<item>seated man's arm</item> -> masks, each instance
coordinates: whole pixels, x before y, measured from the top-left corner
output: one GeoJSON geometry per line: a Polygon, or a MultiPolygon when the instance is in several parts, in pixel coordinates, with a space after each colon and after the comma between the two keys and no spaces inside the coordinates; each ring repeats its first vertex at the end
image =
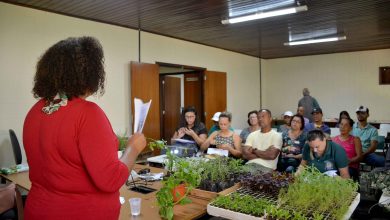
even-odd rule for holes
{"type": "Polygon", "coordinates": [[[370,146],[367,150],[367,151],[363,153],[363,157],[368,155],[369,154],[374,153],[376,151],[377,147],[378,141],[374,140],[371,140],[370,146]]]}
{"type": "Polygon", "coordinates": [[[257,158],[256,154],[253,153],[253,148],[250,146],[244,145],[243,144],[241,148],[242,150],[242,155],[244,159],[250,160],[255,159],[257,158]]]}
{"type": "Polygon", "coordinates": [[[302,159],[300,165],[299,165],[297,170],[295,174],[295,176],[299,175],[305,168],[307,166],[308,162],[306,160],[302,159]]]}
{"type": "Polygon", "coordinates": [[[372,129],[370,137],[370,145],[367,150],[368,151],[364,152],[362,156],[364,157],[367,156],[367,155],[375,152],[377,148],[378,140],[378,133],[377,129],[372,129]]]}
{"type": "Polygon", "coordinates": [[[340,176],[345,179],[349,179],[350,177],[348,169],[348,165],[347,167],[341,168],[339,168],[340,176]]]}
{"type": "Polygon", "coordinates": [[[280,152],[280,149],[276,148],[272,145],[269,147],[264,151],[256,149],[253,150],[253,152],[256,156],[257,158],[261,158],[267,160],[273,160],[277,158],[280,152]]]}

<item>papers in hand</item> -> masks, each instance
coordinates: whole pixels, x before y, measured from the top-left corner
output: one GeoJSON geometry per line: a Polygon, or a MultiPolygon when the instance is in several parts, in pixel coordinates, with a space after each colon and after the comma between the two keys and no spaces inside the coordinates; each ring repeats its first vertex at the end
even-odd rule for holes
{"type": "Polygon", "coordinates": [[[150,102],[143,103],[142,99],[134,98],[134,124],[133,133],[137,133],[137,132],[141,133],[143,129],[146,119],[151,103],[152,100],[148,101],[150,102]]]}
{"type": "Polygon", "coordinates": [[[208,148],[207,153],[208,154],[213,154],[223,156],[229,157],[228,156],[229,151],[227,150],[215,148],[208,148]]]}
{"type": "Polygon", "coordinates": [[[337,171],[338,170],[331,170],[324,172],[324,174],[330,176],[331,177],[338,176],[337,171]]]}
{"type": "Polygon", "coordinates": [[[197,142],[194,141],[182,139],[171,139],[174,141],[180,143],[190,144],[194,144],[197,142]]]}

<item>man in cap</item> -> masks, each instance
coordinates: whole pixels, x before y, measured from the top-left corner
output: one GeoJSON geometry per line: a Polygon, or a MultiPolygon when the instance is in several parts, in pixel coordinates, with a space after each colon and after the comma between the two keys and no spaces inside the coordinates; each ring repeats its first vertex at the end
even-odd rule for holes
{"type": "Polygon", "coordinates": [[[304,88],[302,92],[303,96],[299,101],[298,103],[298,107],[301,106],[304,108],[304,117],[308,118],[312,123],[313,119],[313,118],[311,114],[314,108],[320,108],[320,106],[316,99],[314,97],[310,96],[310,93],[308,88],[304,88]]]}
{"type": "Polygon", "coordinates": [[[376,128],[368,123],[367,120],[369,116],[369,109],[363,106],[359,106],[356,110],[357,117],[358,121],[354,124],[352,133],[354,137],[359,137],[361,141],[362,145],[363,153],[362,155],[363,159],[362,161],[371,166],[379,167],[383,167],[385,163],[385,157],[380,155],[375,154],[378,142],[378,132],[376,128]]]}
{"type": "Polygon", "coordinates": [[[293,115],[294,114],[290,111],[286,111],[283,115],[283,118],[285,122],[285,124],[279,126],[277,130],[278,132],[282,133],[289,130],[290,128],[290,122],[293,115]]]}
{"type": "Polygon", "coordinates": [[[320,108],[314,108],[312,112],[313,118],[313,122],[308,124],[307,127],[305,124],[305,131],[308,132],[315,129],[320,130],[322,130],[327,136],[329,139],[331,130],[330,129],[323,121],[323,116],[322,109],[320,108]]]}

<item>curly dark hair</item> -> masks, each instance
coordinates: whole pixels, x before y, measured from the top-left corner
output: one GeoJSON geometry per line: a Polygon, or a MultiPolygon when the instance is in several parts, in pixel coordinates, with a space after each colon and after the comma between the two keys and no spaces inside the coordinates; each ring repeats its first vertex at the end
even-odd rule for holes
{"type": "Polygon", "coordinates": [[[42,98],[51,101],[58,94],[65,94],[69,99],[87,94],[87,93],[94,94],[99,92],[100,96],[104,94],[105,71],[104,68],[104,56],[102,47],[98,40],[92,37],[83,36],[85,37],[74,38],[70,38],[60,41],[52,46],[45,52],[37,63],[36,72],[34,79],[34,86],[32,91],[35,98],[42,98]]]}

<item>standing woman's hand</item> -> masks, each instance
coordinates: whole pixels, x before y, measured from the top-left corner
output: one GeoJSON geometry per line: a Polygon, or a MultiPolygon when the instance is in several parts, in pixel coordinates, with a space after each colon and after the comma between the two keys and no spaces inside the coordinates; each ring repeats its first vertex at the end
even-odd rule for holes
{"type": "Polygon", "coordinates": [[[138,155],[141,151],[142,152],[146,145],[146,139],[144,135],[145,134],[139,133],[135,133],[129,138],[128,142],[127,147],[130,147],[138,152],[138,155]]]}
{"type": "Polygon", "coordinates": [[[146,141],[145,136],[141,133],[136,133],[129,138],[127,146],[120,160],[122,162],[127,166],[130,171],[134,165],[139,154],[146,146],[146,141]]]}

